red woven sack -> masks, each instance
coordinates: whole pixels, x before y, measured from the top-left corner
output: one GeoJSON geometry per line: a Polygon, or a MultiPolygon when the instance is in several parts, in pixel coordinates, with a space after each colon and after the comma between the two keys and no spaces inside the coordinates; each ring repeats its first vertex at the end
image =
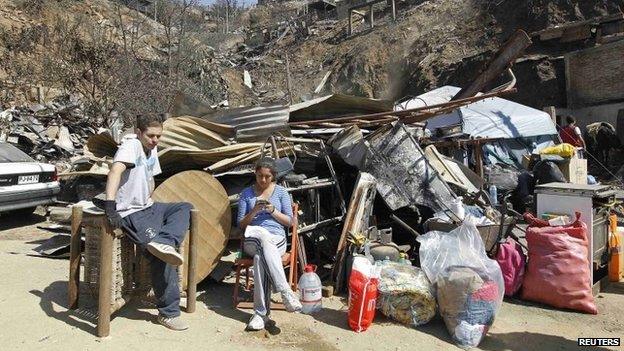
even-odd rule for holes
{"type": "MultiPolygon", "coordinates": [[[[597,314],[597,310],[592,293],[592,288],[589,280],[590,274],[589,268],[588,253],[587,227],[580,219],[580,213],[577,213],[576,221],[569,226],[555,227],[546,226],[540,227],[532,226],[528,228],[526,236],[528,244],[528,261],[527,270],[524,278],[522,294],[523,299],[539,302],[559,308],[565,308],[593,314],[597,314]]],[[[531,222],[531,217],[525,216],[531,224],[543,225],[543,223],[531,222]]]]}
{"type": "Polygon", "coordinates": [[[355,257],[349,281],[349,301],[348,322],[351,329],[359,333],[368,329],[372,323],[375,315],[377,294],[378,278],[372,271],[372,266],[368,259],[361,257],[355,257]]]}

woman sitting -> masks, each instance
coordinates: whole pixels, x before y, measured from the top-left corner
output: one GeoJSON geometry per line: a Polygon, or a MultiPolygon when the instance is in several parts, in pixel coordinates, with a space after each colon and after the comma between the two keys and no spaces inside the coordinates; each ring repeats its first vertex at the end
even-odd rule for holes
{"type": "Polygon", "coordinates": [[[254,314],[248,323],[247,330],[259,330],[263,329],[270,313],[269,309],[272,286],[274,291],[280,292],[286,311],[293,312],[301,310],[302,306],[297,296],[289,287],[282,264],[282,256],[286,251],[286,233],[284,227],[290,227],[292,222],[292,205],[290,197],[285,188],[275,184],[276,178],[276,168],[275,161],[270,158],[262,158],[256,165],[255,170],[256,182],[253,186],[246,188],[241,192],[238,207],[238,220],[239,226],[244,232],[244,238],[243,248],[245,253],[253,257],[254,299],[254,314]]]}

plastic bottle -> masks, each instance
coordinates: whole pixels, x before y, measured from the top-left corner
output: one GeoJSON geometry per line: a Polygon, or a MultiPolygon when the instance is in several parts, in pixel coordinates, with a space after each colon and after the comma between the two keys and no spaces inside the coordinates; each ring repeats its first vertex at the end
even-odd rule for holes
{"type": "Polygon", "coordinates": [[[462,197],[458,197],[454,199],[453,199],[449,206],[450,210],[457,216],[459,220],[463,220],[465,217],[465,209],[463,203],[463,199],[462,197]]]}
{"type": "Polygon", "coordinates": [[[489,195],[491,202],[492,205],[494,206],[498,205],[498,199],[497,188],[493,183],[489,188],[489,195]]]}
{"type": "Polygon", "coordinates": [[[608,274],[610,282],[619,282],[624,273],[624,246],[622,233],[618,231],[617,222],[617,215],[610,215],[609,220],[610,224],[609,229],[609,242],[610,258],[608,270],[608,274]]]}
{"type": "Polygon", "coordinates": [[[374,264],[375,261],[374,258],[370,252],[370,241],[367,241],[364,246],[364,256],[372,263],[370,264],[374,264]]]}
{"type": "Polygon", "coordinates": [[[321,280],[315,272],[317,270],[315,265],[309,264],[305,266],[305,273],[299,278],[298,287],[300,294],[300,300],[302,304],[302,313],[307,314],[312,314],[322,309],[322,287],[321,280]]]}
{"type": "Polygon", "coordinates": [[[407,254],[402,252],[400,255],[399,263],[406,265],[410,265],[411,266],[412,264],[407,254]]]}

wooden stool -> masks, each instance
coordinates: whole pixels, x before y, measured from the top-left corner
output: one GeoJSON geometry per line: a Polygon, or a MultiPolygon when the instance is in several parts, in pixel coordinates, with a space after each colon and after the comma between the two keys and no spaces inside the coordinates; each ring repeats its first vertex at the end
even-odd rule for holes
{"type": "MultiPolygon", "coordinates": [[[[78,308],[80,278],[81,246],[81,230],[83,226],[99,234],[99,245],[94,249],[99,251],[97,274],[95,288],[91,290],[97,291],[98,309],[97,336],[104,337],[110,335],[110,326],[111,314],[123,307],[139,290],[135,291],[135,270],[133,266],[136,251],[133,244],[128,240],[120,240],[124,235],[121,230],[112,230],[104,215],[84,214],[81,207],[75,205],[72,209],[72,218],[70,250],[70,265],[68,295],[70,309],[78,308]]],[[[185,240],[189,240],[187,283],[187,300],[186,313],[193,313],[196,308],[196,276],[198,217],[198,210],[191,210],[191,228],[185,240]]],[[[95,245],[87,240],[85,251],[89,245],[95,245]]],[[[88,273],[85,269],[85,279],[88,273]]],[[[90,251],[95,248],[89,247],[90,251]]]]}

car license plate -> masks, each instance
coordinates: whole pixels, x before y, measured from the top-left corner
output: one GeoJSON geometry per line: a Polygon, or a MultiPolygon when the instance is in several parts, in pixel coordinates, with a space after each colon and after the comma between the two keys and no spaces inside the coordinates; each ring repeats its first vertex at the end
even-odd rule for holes
{"type": "Polygon", "coordinates": [[[26,184],[38,183],[39,181],[39,175],[24,175],[18,177],[18,183],[19,185],[26,184]]]}

